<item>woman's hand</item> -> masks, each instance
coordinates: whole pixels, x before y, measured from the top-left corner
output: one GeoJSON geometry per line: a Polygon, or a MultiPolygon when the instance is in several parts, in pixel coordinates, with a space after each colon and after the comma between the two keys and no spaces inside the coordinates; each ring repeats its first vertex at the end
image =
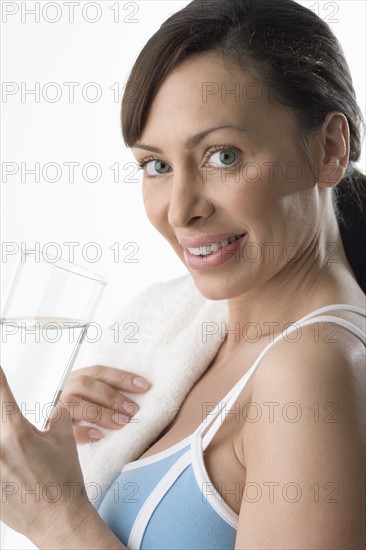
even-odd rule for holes
{"type": "Polygon", "coordinates": [[[88,426],[79,425],[81,419],[109,429],[118,429],[124,427],[138,410],[139,406],[120,391],[142,394],[150,387],[148,381],[134,373],[100,365],[95,365],[74,371],[69,376],[60,399],[63,405],[68,408],[73,424],[74,433],[77,443],[86,443],[103,437],[102,431],[88,426]]]}
{"type": "Polygon", "coordinates": [[[2,489],[1,520],[15,530],[26,536],[38,546],[45,548],[50,540],[63,537],[67,538],[95,512],[86,494],[71,421],[68,410],[58,404],[50,421],[48,431],[40,431],[22,415],[9,386],[2,368],[0,368],[1,432],[0,475],[2,489]]]}

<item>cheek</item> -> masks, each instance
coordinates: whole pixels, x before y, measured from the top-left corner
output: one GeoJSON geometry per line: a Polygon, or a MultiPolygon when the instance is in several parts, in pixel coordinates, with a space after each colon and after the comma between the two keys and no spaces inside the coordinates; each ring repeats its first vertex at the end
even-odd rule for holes
{"type": "Polygon", "coordinates": [[[143,201],[146,214],[149,220],[155,227],[159,222],[160,215],[158,205],[157,196],[145,187],[143,185],[142,193],[143,201]]]}
{"type": "Polygon", "coordinates": [[[156,192],[151,189],[143,188],[142,195],[146,214],[149,220],[154,227],[165,237],[166,237],[169,232],[168,213],[168,205],[163,193],[159,193],[157,188],[156,192]]]}
{"type": "Polygon", "coordinates": [[[243,223],[254,229],[263,225],[268,227],[271,223],[271,219],[276,217],[276,213],[281,206],[279,202],[280,192],[278,183],[271,180],[265,170],[263,170],[259,163],[252,162],[240,169],[240,182],[238,178],[228,180],[221,193],[221,200],[227,211],[231,212],[234,219],[241,219],[243,223]]]}
{"type": "Polygon", "coordinates": [[[239,220],[248,228],[252,241],[263,247],[264,243],[276,243],[276,246],[283,245],[287,242],[296,242],[303,239],[302,222],[309,214],[310,210],[304,197],[311,191],[308,187],[305,191],[303,182],[290,183],[282,177],[282,172],[273,170],[277,163],[267,158],[246,164],[240,171],[240,178],[228,180],[221,190],[221,203],[227,212],[231,214],[233,219],[239,220]]]}

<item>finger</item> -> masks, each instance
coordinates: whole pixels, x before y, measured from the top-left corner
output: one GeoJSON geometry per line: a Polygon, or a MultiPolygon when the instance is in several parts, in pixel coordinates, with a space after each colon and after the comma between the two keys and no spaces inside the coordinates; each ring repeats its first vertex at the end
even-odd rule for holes
{"type": "Polygon", "coordinates": [[[139,409],[139,405],[106,383],[85,374],[78,377],[68,381],[62,393],[61,399],[64,404],[69,404],[70,410],[75,408],[75,412],[71,412],[72,417],[80,419],[78,410],[82,410],[86,403],[93,403],[109,409],[122,412],[132,417],[139,409]]]}
{"type": "Polygon", "coordinates": [[[0,367],[0,389],[1,413],[0,411],[1,428],[4,429],[6,423],[11,423],[11,426],[23,427],[26,425],[30,425],[29,421],[23,416],[8,383],[6,375],[1,366],[0,367]]]}
{"type": "MultiPolygon", "coordinates": [[[[151,383],[145,378],[135,373],[111,367],[107,367],[102,365],[94,365],[81,369],[84,373],[108,384],[118,389],[134,393],[143,393],[151,387],[151,383]]],[[[73,371],[75,372],[70,374],[75,374],[79,371],[73,371]]]]}
{"type": "Polygon", "coordinates": [[[93,428],[85,426],[76,425],[73,426],[74,436],[77,444],[81,444],[93,442],[97,441],[103,438],[104,436],[103,432],[97,428],[93,428]]]}
{"type": "Polygon", "coordinates": [[[84,400],[80,399],[76,402],[68,403],[61,401],[62,405],[68,409],[73,422],[75,424],[81,420],[96,424],[109,429],[117,429],[124,426],[130,421],[131,417],[123,412],[116,409],[112,409],[84,400]]]}

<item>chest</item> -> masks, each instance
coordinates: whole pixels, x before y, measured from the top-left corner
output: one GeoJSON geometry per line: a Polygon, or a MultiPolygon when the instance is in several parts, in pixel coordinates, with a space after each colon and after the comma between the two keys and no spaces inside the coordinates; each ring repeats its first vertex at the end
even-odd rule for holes
{"type": "MultiPolygon", "coordinates": [[[[217,410],[218,404],[250,367],[259,350],[253,348],[250,353],[241,354],[224,361],[218,355],[214,360],[203,375],[190,391],[186,397],[178,413],[172,422],[159,437],[159,439],[139,458],[144,458],[167,449],[188,436],[207,418],[207,429],[210,424],[210,412],[217,410]]],[[[241,393],[234,405],[227,414],[220,413],[222,424],[203,454],[204,462],[208,478],[223,499],[235,512],[239,513],[246,477],[243,430],[245,422],[243,412],[245,405],[250,403],[255,372],[241,393]]]]}

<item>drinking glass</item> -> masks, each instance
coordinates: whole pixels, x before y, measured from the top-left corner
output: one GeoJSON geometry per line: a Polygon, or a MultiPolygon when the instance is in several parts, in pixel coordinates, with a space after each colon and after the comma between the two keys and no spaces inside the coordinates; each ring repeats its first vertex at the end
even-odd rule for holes
{"type": "Polygon", "coordinates": [[[7,377],[11,389],[23,415],[40,430],[45,430],[51,413],[58,400],[75,360],[106,286],[107,282],[104,278],[86,269],[64,259],[42,253],[38,250],[23,249],[0,319],[1,338],[0,349],[0,363],[7,377]]]}

